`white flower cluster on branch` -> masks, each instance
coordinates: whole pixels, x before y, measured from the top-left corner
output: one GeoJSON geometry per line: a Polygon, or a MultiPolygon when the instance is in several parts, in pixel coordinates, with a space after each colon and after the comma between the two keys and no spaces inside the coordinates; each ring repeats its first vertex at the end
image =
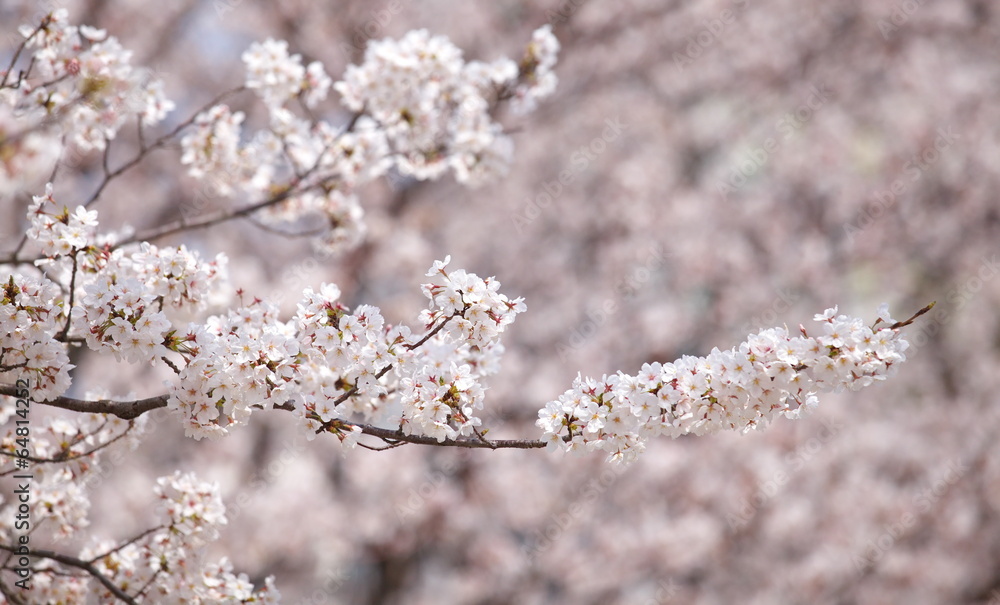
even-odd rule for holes
{"type": "MultiPolygon", "coordinates": [[[[174,105],[162,95],[162,83],[130,65],[130,53],[103,31],[68,25],[64,9],[21,31],[31,66],[14,79],[11,68],[0,79],[0,196],[17,191],[50,171],[65,149],[63,139],[82,151],[107,150],[128,118],[138,118],[141,153],[119,171],[109,171],[105,153],[104,178],[93,198],[73,209],[57,204],[53,182],[28,207],[25,239],[2,263],[15,267],[0,283],[0,385],[7,396],[18,382],[29,381],[32,400],[74,410],[112,411],[116,414],[79,414],[74,422],[55,418],[30,438],[38,475],[32,513],[60,541],[85,527],[89,503],[85,488],[102,450],[119,441],[135,446],[142,411],[166,406],[194,439],[225,437],[262,409],[290,411],[310,437],[331,432],[346,450],[367,434],[392,447],[406,442],[473,447],[545,447],[605,451],[612,460],[632,461],[650,437],[760,428],[778,414],[794,417],[815,404],[819,392],[862,388],[891,374],[905,358],[901,327],[883,306],[873,326],[830,310],[818,317],[822,335],[777,328],[761,331],[735,349],[642,366],[639,373],[582,378],[538,413],[544,440],[492,441],[485,438],[486,377],[496,373],[505,348],[500,340],[526,304],[500,292],[500,282],[435,261],[421,289],[429,301],[413,327],[387,324],[379,307],[343,305],[336,284],[305,289],[293,318],[281,320],[277,306],[241,291],[226,297],[226,256],[209,260],[184,246],[157,246],[145,240],[248,215],[274,225],[321,219],[320,245],[342,250],[361,242],[365,226],[356,188],[390,171],[419,179],[435,179],[451,171],[458,182],[474,186],[504,173],[513,155],[512,143],[492,114],[507,100],[517,114],[529,111],[554,90],[558,44],[548,25],[535,31],[522,60],[466,61],[451,41],[423,30],[368,44],[362,64],[350,66],[335,84],[318,61],[307,65],[279,39],[255,43],[243,54],[245,84],[267,108],[267,127],[244,136],[245,116],[217,100],[150,145],[140,131],[159,122],[174,105]],[[122,238],[98,233],[98,212],[90,208],[109,181],[154,149],[177,139],[188,174],[223,196],[248,198],[227,215],[163,228],[148,237],[122,238]],[[81,344],[121,361],[160,365],[174,373],[162,396],[131,416],[107,400],[81,401],[65,397],[71,386],[69,347],[81,344]],[[350,113],[339,126],[315,117],[332,88],[350,113]],[[37,258],[20,256],[26,244],[36,249],[37,258]]],[[[244,575],[235,575],[227,560],[207,561],[203,552],[227,521],[217,487],[178,473],[157,480],[157,526],[124,543],[94,542],[75,558],[46,551],[34,553],[36,602],[109,602],[274,603],[280,598],[270,578],[257,591],[244,575]]],[[[10,474],[20,445],[10,432],[0,445],[0,473],[10,474]]],[[[0,549],[13,545],[10,508],[0,520],[0,549]]],[[[0,417],[16,414],[10,397],[3,397],[0,417]]]]}
{"type": "Polygon", "coordinates": [[[58,286],[45,278],[15,273],[9,276],[2,286],[0,301],[0,380],[12,385],[19,379],[29,380],[35,388],[33,395],[41,400],[48,400],[65,392],[71,384],[70,371],[74,366],[70,364],[66,344],[59,339],[63,327],[60,322],[62,314],[62,299],[58,286]]]}
{"type": "Polygon", "coordinates": [[[451,169],[458,182],[476,186],[505,173],[512,157],[513,144],[490,114],[499,102],[509,97],[522,114],[554,90],[556,78],[552,71],[559,45],[547,26],[536,31],[521,68],[508,58],[488,63],[463,61],[461,50],[446,39],[423,30],[411,32],[398,41],[390,39],[370,42],[361,65],[349,65],[343,79],[332,86],[355,117],[342,129],[322,120],[300,118],[290,108],[290,101],[299,97],[307,108],[314,108],[326,97],[332,82],[318,61],[303,68],[300,55],[289,55],[286,42],[269,39],[253,45],[243,55],[246,71],[246,87],[256,92],[268,109],[270,124],[243,142],[242,127],[246,116],[220,103],[197,115],[194,129],[182,139],[183,163],[189,166],[189,173],[223,196],[243,192],[256,203],[281,194],[281,200],[260,215],[275,226],[317,216],[330,227],[317,243],[338,251],[355,246],[363,235],[362,210],[354,189],[392,169],[418,179],[437,179],[451,169]]]}
{"type": "Polygon", "coordinates": [[[22,25],[19,31],[26,41],[25,48],[34,49],[33,64],[42,82],[32,84],[24,81],[18,88],[3,89],[3,101],[19,110],[22,123],[39,125],[52,122],[51,116],[56,116],[64,134],[82,150],[103,149],[130,117],[137,116],[145,126],[158,124],[175,105],[163,96],[162,81],[153,77],[147,70],[130,65],[131,52],[123,48],[116,38],[92,27],[69,25],[67,9],[59,9],[46,16],[40,26],[22,25]]]}
{"type": "Polygon", "coordinates": [[[326,97],[332,82],[320,62],[314,61],[306,68],[302,67],[300,55],[288,55],[288,42],[269,39],[261,43],[255,43],[242,55],[247,71],[247,86],[256,91],[269,108],[279,108],[302,92],[305,104],[311,108],[326,97]]]}
{"type": "MultiPolygon", "coordinates": [[[[48,550],[35,553],[40,561],[32,574],[31,602],[54,603],[112,602],[123,594],[139,602],[236,603],[278,603],[280,596],[271,578],[257,591],[245,575],[234,574],[228,560],[210,561],[205,556],[205,546],[219,538],[220,529],[226,524],[225,509],[216,485],[198,481],[192,474],[176,473],[156,480],[156,517],[152,528],[123,543],[91,539],[78,556],[50,555],[48,550]],[[102,575],[101,582],[94,581],[88,572],[102,575]]],[[[89,526],[90,487],[102,481],[110,465],[123,458],[123,449],[135,450],[148,427],[147,416],[128,421],[102,414],[77,414],[70,418],[49,418],[34,429],[31,442],[34,481],[27,511],[14,499],[0,507],[0,546],[13,543],[16,517],[29,518],[36,528],[48,528],[57,545],[74,538],[89,526]]],[[[0,443],[0,475],[15,473],[15,451],[20,448],[16,431],[10,430],[0,443]]],[[[16,414],[13,397],[0,400],[0,415],[5,419],[16,414]]],[[[88,398],[98,398],[101,393],[87,393],[88,398]]]]}
{"type": "Polygon", "coordinates": [[[351,314],[337,302],[339,291],[334,285],[324,285],[320,292],[306,291],[306,304],[300,305],[296,321],[301,331],[303,358],[300,362],[302,404],[310,430],[324,427],[338,434],[349,445],[358,437],[357,427],[334,421],[352,416],[400,427],[405,434],[426,435],[442,441],[470,434],[482,421],[474,413],[482,408],[484,389],[478,379],[496,371],[503,349],[498,337],[524,307],[522,299],[511,300],[497,291],[500,284],[491,278],[483,279],[462,270],[445,271],[449,259],[435,263],[428,275],[439,283],[425,284],[424,289],[432,305],[420,315],[427,337],[417,338],[407,326],[386,326],[378,308],[362,305],[351,314]]]}
{"type": "Polygon", "coordinates": [[[713,349],[707,357],[685,356],[671,363],[646,363],[636,376],[620,372],[597,379],[578,376],[571,388],[540,411],[537,424],[550,446],[571,451],[581,449],[606,451],[614,461],[631,461],[643,448],[647,438],[659,435],[674,437],[686,434],[702,435],[722,430],[746,430],[765,427],[776,414],[794,419],[817,403],[817,393],[859,389],[891,375],[905,359],[908,344],[889,315],[887,305],[881,305],[875,325],[867,326],[862,319],[838,314],[836,307],[814,317],[822,326],[822,334],[812,337],[802,327],[799,335],[790,334],[786,328],[767,329],[750,336],[747,341],[728,351],[713,349]]]}

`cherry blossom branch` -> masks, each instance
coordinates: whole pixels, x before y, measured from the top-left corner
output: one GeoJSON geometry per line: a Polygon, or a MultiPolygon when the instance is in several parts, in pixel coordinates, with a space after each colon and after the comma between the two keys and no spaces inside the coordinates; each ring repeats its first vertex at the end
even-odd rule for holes
{"type": "MultiPolygon", "coordinates": [[[[358,426],[364,434],[373,436],[389,443],[408,443],[426,445],[497,449],[509,448],[522,449],[532,449],[545,447],[545,442],[537,440],[490,440],[477,438],[449,439],[440,442],[435,438],[426,436],[405,434],[399,429],[388,429],[360,423],[338,421],[347,426],[358,426]]],[[[167,406],[168,394],[129,402],[105,400],[88,401],[65,397],[58,397],[52,400],[37,403],[71,411],[87,413],[109,414],[125,419],[133,419],[144,413],[167,406]]],[[[11,385],[0,385],[0,394],[12,396],[16,396],[17,389],[11,385]]],[[[286,411],[294,409],[291,405],[275,406],[286,411]]]]}
{"type": "MultiPolygon", "coordinates": [[[[245,86],[238,87],[221,93],[196,111],[187,119],[180,123],[173,129],[147,145],[140,140],[140,148],[138,153],[130,160],[126,162],[113,171],[108,171],[107,154],[103,165],[104,177],[96,190],[82,206],[87,207],[96,202],[108,184],[113,180],[142,161],[150,151],[163,147],[180,133],[184,129],[192,124],[199,114],[222,102],[226,98],[247,90],[245,86]]],[[[140,136],[142,131],[140,122],[140,136]]]]}
{"type": "Polygon", "coordinates": [[[71,255],[72,261],[72,274],[68,292],[69,298],[67,309],[67,316],[65,325],[58,338],[60,341],[67,337],[71,327],[77,276],[79,263],[77,257],[79,250],[74,250],[71,255]]]}
{"type": "Polygon", "coordinates": [[[320,187],[339,178],[339,175],[331,175],[303,189],[290,188],[266,200],[235,210],[221,211],[210,217],[200,220],[189,222],[184,218],[169,224],[138,233],[119,242],[115,247],[119,247],[138,241],[151,242],[176,233],[205,228],[252,214],[259,210],[275,205],[297,195],[320,187]]]}
{"type": "MultiPolygon", "coordinates": [[[[37,464],[53,464],[64,463],[92,456],[101,450],[124,438],[133,427],[133,422],[131,419],[127,428],[107,441],[99,444],[88,451],[77,453],[71,453],[71,447],[88,438],[89,434],[79,433],[75,436],[73,443],[68,444],[53,458],[42,458],[31,456],[21,456],[12,451],[0,451],[0,455],[16,458],[20,457],[37,464]]],[[[107,420],[100,426],[91,434],[97,434],[106,427],[107,420]]],[[[12,470],[0,473],[1,477],[17,472],[17,468],[12,470]]]]}
{"type": "Polygon", "coordinates": [[[363,434],[369,435],[380,439],[393,446],[404,443],[439,446],[447,446],[477,449],[538,449],[546,447],[547,442],[539,440],[490,440],[478,437],[472,437],[456,439],[445,439],[441,441],[434,437],[418,435],[407,435],[400,429],[387,429],[365,424],[340,421],[344,426],[354,426],[360,428],[363,434]]]}
{"type": "Polygon", "coordinates": [[[39,558],[49,559],[85,571],[97,580],[121,601],[129,604],[136,605],[136,601],[112,582],[91,563],[77,558],[46,550],[30,550],[26,553],[8,545],[0,544],[0,549],[13,553],[39,558]]]}
{"type": "MultiPolygon", "coordinates": [[[[190,222],[183,218],[172,223],[136,234],[119,242],[116,247],[139,241],[153,241],[174,233],[205,228],[224,222],[252,214],[259,210],[275,205],[297,195],[322,187],[341,178],[340,174],[332,174],[318,180],[303,188],[298,188],[290,183],[284,191],[266,200],[239,209],[222,211],[210,217],[198,221],[190,222]]],[[[299,182],[294,185],[299,185],[318,169],[327,150],[324,149],[312,166],[297,178],[299,182]]],[[[352,130],[363,113],[356,112],[338,136],[342,136],[352,130]]]]}
{"type": "Polygon", "coordinates": [[[116,553],[132,544],[153,533],[167,527],[162,525],[150,528],[112,548],[104,553],[91,558],[88,562],[93,563],[99,560],[116,553]]]}
{"type": "MultiPolygon", "coordinates": [[[[442,329],[453,318],[461,314],[457,312],[445,318],[445,319],[415,343],[404,345],[408,350],[414,350],[425,343],[442,329]]],[[[342,421],[334,419],[324,422],[316,415],[316,420],[321,422],[320,427],[314,432],[318,434],[329,431],[334,425],[342,421]]],[[[356,385],[336,399],[333,403],[333,407],[337,407],[359,391],[356,385]]],[[[380,379],[393,368],[393,364],[388,364],[375,374],[375,380],[380,379]]]]}
{"type": "MultiPolygon", "coordinates": [[[[7,144],[15,143],[34,133],[44,130],[61,122],[71,109],[81,104],[85,104],[91,97],[91,93],[84,93],[66,102],[56,110],[52,114],[24,129],[5,137],[4,143],[7,144]]],[[[42,87],[55,84],[68,79],[68,76],[62,76],[38,86],[42,87]]]]}
{"type": "MultiPolygon", "coordinates": [[[[11,71],[13,70],[21,54],[31,40],[41,31],[51,23],[52,17],[51,13],[43,17],[41,22],[30,35],[26,37],[16,49],[8,67],[3,73],[3,77],[0,81],[0,89],[6,87],[7,81],[11,71]]],[[[21,82],[22,77],[19,77],[18,84],[21,82]]]]}
{"type": "Polygon", "coordinates": [[[909,318],[895,323],[888,327],[894,330],[910,325],[917,319],[931,310],[936,305],[936,301],[934,301],[922,308],[909,318]]]}

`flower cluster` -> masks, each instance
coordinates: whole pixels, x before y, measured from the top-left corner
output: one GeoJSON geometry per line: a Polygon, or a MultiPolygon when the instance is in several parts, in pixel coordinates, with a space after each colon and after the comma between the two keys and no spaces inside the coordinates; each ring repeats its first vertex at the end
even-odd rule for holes
{"type": "Polygon", "coordinates": [[[197,115],[191,131],[181,139],[182,150],[181,163],[189,166],[188,173],[195,178],[204,180],[213,191],[221,195],[232,195],[235,187],[254,181],[254,158],[251,153],[253,148],[240,148],[240,138],[245,115],[241,112],[232,112],[227,105],[217,105],[197,115]]]}
{"type": "Polygon", "coordinates": [[[132,362],[149,361],[166,354],[166,335],[172,330],[171,318],[182,317],[204,309],[224,273],[226,258],[222,255],[207,263],[184,247],[161,249],[147,243],[140,244],[138,251],[130,254],[123,250],[96,246],[97,213],[79,206],[72,213],[65,207],[57,213],[50,182],[44,196],[36,196],[28,211],[29,227],[27,238],[41,245],[43,255],[50,258],[69,257],[73,264],[73,283],[82,293],[79,302],[71,310],[73,326],[93,350],[105,350],[132,362]]]}
{"type": "MultiPolygon", "coordinates": [[[[139,439],[146,429],[148,416],[141,416],[129,421],[103,414],[82,413],[67,417],[59,416],[45,419],[33,429],[30,444],[33,457],[41,460],[56,461],[74,477],[84,477],[97,462],[101,450],[113,443],[120,443],[131,449],[137,447],[139,439]]],[[[15,470],[15,453],[18,448],[16,429],[12,426],[0,442],[0,450],[8,455],[0,457],[0,473],[9,472],[15,470]]],[[[5,421],[16,413],[15,400],[5,398],[0,401],[0,421],[5,421]]],[[[89,391],[83,396],[87,401],[106,398],[104,391],[89,391]]],[[[120,400],[135,400],[131,397],[120,400]]]]}
{"type": "Polygon", "coordinates": [[[452,362],[447,367],[439,370],[429,366],[421,366],[410,375],[401,380],[401,402],[405,411],[403,419],[403,430],[408,434],[419,434],[433,437],[441,441],[469,434],[482,423],[474,414],[483,407],[484,391],[469,365],[452,362]]]}
{"type": "Polygon", "coordinates": [[[167,354],[167,349],[164,345],[166,335],[172,326],[164,313],[158,310],[154,296],[143,282],[132,276],[120,278],[112,271],[104,271],[85,287],[86,294],[74,310],[74,323],[78,331],[84,335],[90,348],[96,351],[107,351],[115,355],[116,359],[124,359],[130,362],[147,362],[167,354]]]}
{"type": "Polygon", "coordinates": [[[240,144],[244,113],[231,111],[226,105],[218,105],[197,116],[192,129],[182,140],[182,163],[189,166],[189,174],[203,181],[213,192],[229,197],[241,191],[257,202],[280,196],[284,199],[263,209],[256,215],[272,227],[296,223],[322,226],[316,237],[316,245],[335,250],[350,249],[359,243],[364,235],[363,212],[353,189],[356,185],[384,174],[388,166],[388,149],[384,136],[367,117],[357,120],[351,132],[339,132],[326,122],[310,123],[282,107],[271,108],[269,128],[256,132],[248,142],[240,144]]]}
{"type": "Polygon", "coordinates": [[[198,439],[205,437],[217,438],[228,434],[231,427],[247,423],[252,406],[268,407],[288,401],[296,374],[297,341],[290,325],[276,320],[277,308],[257,299],[250,304],[231,311],[224,315],[210,317],[205,325],[190,323],[186,335],[172,338],[171,347],[185,358],[186,364],[180,373],[179,382],[172,386],[167,406],[182,417],[186,434],[198,439]]]}
{"type": "Polygon", "coordinates": [[[533,111],[537,106],[539,100],[552,94],[557,86],[557,77],[552,70],[556,62],[560,46],[558,41],[552,32],[551,25],[545,25],[534,32],[520,67],[520,80],[513,90],[512,108],[516,113],[523,114],[533,111]]]}
{"type": "Polygon", "coordinates": [[[243,53],[242,59],[246,66],[247,75],[246,86],[256,91],[267,106],[273,109],[282,106],[295,96],[302,93],[304,103],[311,108],[327,97],[331,82],[321,63],[314,61],[307,68],[303,68],[300,55],[288,55],[288,42],[269,38],[262,43],[253,43],[248,50],[243,53]]]}
{"type": "Polygon", "coordinates": [[[150,76],[149,72],[130,66],[131,52],[123,48],[116,38],[107,36],[105,31],[85,26],[78,27],[68,24],[66,9],[58,9],[48,15],[39,27],[23,25],[19,31],[26,40],[25,48],[33,49],[33,64],[45,82],[34,87],[23,82],[13,100],[29,122],[53,115],[65,115],[60,121],[64,134],[82,150],[103,149],[130,117],[139,117],[145,126],[159,123],[173,107],[173,103],[163,96],[161,81],[150,76]]]}
{"type": "Polygon", "coordinates": [[[478,380],[496,371],[503,348],[499,341],[500,334],[525,307],[521,299],[511,300],[498,292],[499,285],[493,278],[483,279],[462,270],[445,271],[450,259],[435,262],[429,274],[442,283],[424,284],[423,289],[431,299],[431,308],[422,313],[421,320],[428,335],[417,339],[406,326],[387,326],[377,308],[362,304],[351,312],[339,302],[339,288],[328,283],[318,291],[307,289],[294,321],[300,337],[299,391],[303,416],[310,431],[318,429],[321,423],[348,445],[355,443],[358,427],[343,421],[358,417],[401,428],[405,433],[431,436],[441,440],[469,434],[482,422],[474,413],[482,408],[484,389],[478,380]]]}
{"type": "Polygon", "coordinates": [[[484,279],[463,270],[444,270],[451,260],[449,256],[443,261],[436,261],[426,275],[435,278],[435,282],[422,285],[422,289],[431,302],[430,308],[422,312],[420,319],[428,330],[440,329],[439,333],[420,348],[418,354],[402,362],[399,369],[402,427],[405,433],[431,436],[441,441],[472,433],[482,422],[474,413],[483,408],[484,390],[478,379],[496,371],[498,358],[503,352],[500,335],[519,313],[526,309],[522,298],[510,299],[498,291],[499,283],[493,278],[484,279]]]}
{"type": "Polygon", "coordinates": [[[52,183],[48,183],[43,196],[33,196],[33,202],[29,207],[27,215],[29,221],[28,238],[39,243],[42,248],[42,254],[48,257],[66,256],[92,245],[95,241],[97,225],[97,211],[89,211],[82,206],[77,206],[72,213],[65,206],[59,209],[54,201],[52,183]]]}
{"type": "MultiPolygon", "coordinates": [[[[159,478],[154,490],[158,500],[157,512],[161,527],[152,533],[118,548],[112,542],[103,542],[85,549],[80,558],[95,559],[94,566],[117,587],[133,596],[140,592],[150,602],[219,603],[247,603],[270,604],[280,602],[280,595],[274,585],[272,576],[266,579],[265,586],[256,592],[245,574],[233,575],[231,563],[225,558],[217,563],[207,560],[203,547],[217,539],[220,528],[226,524],[225,510],[217,485],[201,482],[192,474],[177,473],[159,478]]],[[[101,583],[91,582],[89,586],[90,596],[100,602],[112,602],[115,598],[101,583]]]]}
{"type": "Polygon", "coordinates": [[[26,117],[23,112],[16,109],[16,93],[8,89],[0,89],[0,199],[29,188],[43,181],[52,171],[53,167],[62,153],[63,147],[58,133],[42,128],[42,116],[26,117]]]}
{"type": "Polygon", "coordinates": [[[548,28],[535,31],[520,72],[516,63],[506,58],[489,63],[464,61],[460,50],[443,37],[433,37],[424,30],[408,33],[402,40],[371,41],[362,64],[349,66],[343,80],[334,84],[345,106],[357,113],[345,128],[336,128],[323,120],[305,120],[285,106],[298,94],[309,108],[325,97],[331,82],[318,62],[303,68],[300,55],[289,55],[287,42],[271,39],[252,45],[244,54],[247,87],[257,92],[268,109],[269,125],[241,143],[244,114],[219,104],[196,116],[192,129],[182,138],[182,162],[195,177],[223,196],[246,193],[254,203],[274,200],[258,215],[275,228],[283,224],[321,224],[316,245],[338,252],[356,246],[364,236],[363,212],[353,190],[395,168],[399,173],[421,179],[438,178],[451,168],[459,182],[476,185],[506,172],[514,146],[490,113],[497,102],[511,97],[523,112],[532,109],[537,99],[551,93],[556,81],[552,70],[558,45],[548,28]]]}
{"type": "Polygon", "coordinates": [[[460,50],[443,36],[431,36],[426,30],[412,31],[398,41],[390,39],[369,42],[362,65],[348,67],[343,80],[334,85],[346,106],[354,111],[367,113],[384,129],[392,149],[397,155],[396,166],[402,173],[424,179],[437,178],[452,167],[458,181],[476,184],[502,172],[509,161],[512,148],[502,128],[490,118],[491,95],[517,78],[517,66],[507,58],[488,64],[477,62],[465,63],[460,50]]]}
{"type": "MultiPolygon", "coordinates": [[[[365,232],[361,205],[353,190],[361,173],[356,164],[370,158],[376,162],[365,177],[383,174],[385,168],[376,166],[381,162],[370,154],[358,153],[347,137],[360,141],[360,148],[385,150],[384,137],[376,136],[365,139],[362,130],[352,134],[337,134],[325,121],[313,125],[284,109],[272,110],[270,134],[278,139],[288,165],[283,168],[276,166],[269,177],[271,181],[294,180],[296,175],[314,172],[325,175],[336,174],[336,179],[327,180],[320,176],[313,180],[314,188],[301,187],[302,192],[259,212],[258,216],[272,226],[296,222],[322,225],[321,233],[313,240],[316,245],[336,251],[351,249],[360,242],[365,232]]],[[[364,132],[373,133],[368,124],[371,120],[364,120],[364,132]]]]}
{"type": "Polygon", "coordinates": [[[225,509],[216,486],[200,482],[190,473],[182,475],[178,470],[171,476],[158,478],[154,491],[158,498],[157,512],[176,533],[182,534],[192,545],[198,546],[217,540],[219,533],[219,528],[226,524],[225,509]]]}
{"type": "Polygon", "coordinates": [[[58,338],[63,328],[62,313],[62,296],[57,285],[46,278],[12,274],[0,287],[0,378],[6,384],[15,384],[17,380],[28,380],[32,386],[33,397],[44,402],[63,393],[70,387],[70,370],[74,367],[69,361],[66,347],[58,338]]]}
{"type": "MultiPolygon", "coordinates": [[[[138,251],[131,255],[128,263],[137,278],[144,283],[148,293],[153,295],[169,318],[185,316],[203,310],[217,293],[219,284],[225,280],[228,258],[220,253],[212,261],[204,262],[197,252],[189,251],[185,246],[162,248],[146,243],[141,243],[138,251]]],[[[112,254],[115,260],[121,258],[116,254],[112,254]]]]}
{"type": "Polygon", "coordinates": [[[803,327],[800,335],[792,335],[784,328],[767,329],[752,335],[737,348],[726,351],[715,349],[706,357],[685,356],[675,362],[644,364],[637,376],[620,373],[597,380],[578,376],[571,389],[541,409],[537,423],[552,448],[604,450],[612,460],[631,461],[643,448],[645,439],[657,435],[703,434],[729,429],[745,431],[765,426],[777,413],[793,418],[817,403],[817,393],[861,388],[890,375],[905,358],[903,352],[908,347],[883,304],[874,327],[866,326],[862,319],[839,315],[835,307],[814,318],[822,324],[824,333],[812,338],[803,327]]]}
{"type": "Polygon", "coordinates": [[[441,320],[451,318],[446,327],[456,340],[465,341],[474,346],[484,347],[496,343],[507,325],[513,322],[516,315],[526,309],[523,298],[511,299],[498,292],[499,284],[493,277],[484,279],[460,269],[446,272],[445,268],[451,259],[449,255],[444,261],[436,261],[426,275],[435,278],[441,283],[424,284],[421,289],[431,302],[431,307],[423,312],[420,319],[428,327],[441,320]]]}
{"type": "Polygon", "coordinates": [[[388,388],[379,375],[396,362],[398,354],[403,354],[409,331],[405,327],[387,328],[378,308],[361,305],[351,313],[337,301],[341,292],[334,284],[324,284],[318,292],[307,288],[295,319],[303,354],[303,411],[311,429],[315,420],[324,422],[354,414],[370,420],[384,409],[388,388]],[[358,395],[348,398],[349,391],[358,395]]]}

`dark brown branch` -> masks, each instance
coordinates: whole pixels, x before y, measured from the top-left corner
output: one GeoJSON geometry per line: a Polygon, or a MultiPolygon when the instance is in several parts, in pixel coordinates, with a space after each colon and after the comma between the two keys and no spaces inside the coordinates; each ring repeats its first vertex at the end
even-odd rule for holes
{"type": "Polygon", "coordinates": [[[75,287],[78,268],[77,256],[80,250],[74,249],[72,255],[72,270],[71,281],[69,287],[69,301],[67,307],[67,316],[64,328],[58,338],[60,340],[66,339],[70,331],[72,320],[72,316],[74,305],[75,287]]]}
{"type": "MultiPolygon", "coordinates": [[[[168,394],[132,401],[118,401],[106,400],[88,401],[65,397],[58,397],[50,401],[40,401],[35,403],[46,405],[71,411],[87,413],[110,414],[126,420],[130,420],[150,411],[167,406],[168,394]]],[[[0,385],[0,395],[17,396],[18,389],[11,385],[0,385]]]]}
{"type": "MultiPolygon", "coordinates": [[[[399,442],[426,445],[494,449],[530,449],[545,448],[546,442],[538,440],[490,440],[480,437],[472,438],[450,439],[439,441],[433,437],[418,435],[408,435],[397,429],[389,429],[358,423],[339,421],[345,425],[361,427],[363,434],[374,436],[388,443],[395,443],[399,442]]],[[[142,414],[167,405],[168,395],[163,395],[130,402],[122,402],[106,400],[90,401],[80,400],[67,397],[58,397],[54,400],[38,403],[72,411],[87,413],[101,413],[114,415],[124,419],[132,419],[142,414]]],[[[0,394],[16,396],[17,389],[9,385],[0,385],[0,394]]],[[[277,409],[291,409],[286,406],[281,406],[277,409]]]]}
{"type": "Polygon", "coordinates": [[[890,326],[890,329],[896,329],[904,327],[909,325],[913,323],[916,319],[930,311],[935,305],[936,301],[929,304],[918,311],[912,316],[908,319],[903,321],[897,322],[890,326]]]}
{"type": "Polygon", "coordinates": [[[424,445],[488,449],[538,449],[546,447],[547,442],[539,440],[495,440],[491,441],[480,437],[470,438],[448,439],[441,441],[433,437],[420,435],[408,435],[399,429],[387,429],[363,424],[340,421],[344,424],[361,428],[363,434],[374,436],[392,445],[400,443],[408,443],[424,445]]]}
{"type": "MultiPolygon", "coordinates": [[[[117,586],[109,579],[90,563],[79,559],[51,551],[43,550],[31,550],[27,554],[32,557],[48,559],[73,567],[78,568],[85,571],[96,579],[106,588],[120,600],[133,605],[137,603],[134,599],[117,586]]],[[[13,553],[17,552],[15,548],[0,543],[0,549],[13,553]]]]}

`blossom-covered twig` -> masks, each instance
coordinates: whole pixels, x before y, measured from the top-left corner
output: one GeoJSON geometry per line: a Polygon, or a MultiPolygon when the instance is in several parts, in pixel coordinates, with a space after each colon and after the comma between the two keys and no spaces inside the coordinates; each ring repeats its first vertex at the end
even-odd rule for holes
{"type": "Polygon", "coordinates": [[[94,578],[112,594],[118,599],[127,604],[136,605],[137,601],[131,596],[116,585],[90,562],[60,553],[42,549],[29,549],[27,553],[20,552],[17,547],[7,545],[0,543],[0,549],[13,553],[22,554],[32,557],[51,560],[74,568],[81,569],[94,578]]]}

